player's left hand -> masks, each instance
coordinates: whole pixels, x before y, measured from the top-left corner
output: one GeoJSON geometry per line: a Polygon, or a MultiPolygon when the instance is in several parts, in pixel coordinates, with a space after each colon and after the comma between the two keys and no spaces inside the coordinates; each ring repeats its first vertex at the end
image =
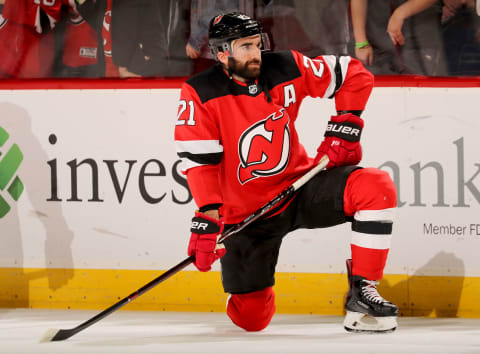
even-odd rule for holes
{"type": "Polygon", "coordinates": [[[332,116],[327,126],[325,134],[325,138],[317,150],[318,153],[315,159],[315,163],[318,163],[321,158],[326,154],[329,158],[329,162],[326,168],[328,169],[335,167],[346,165],[356,165],[361,161],[362,155],[362,151],[360,143],[360,138],[364,123],[361,118],[351,113],[336,116],[332,116]]]}

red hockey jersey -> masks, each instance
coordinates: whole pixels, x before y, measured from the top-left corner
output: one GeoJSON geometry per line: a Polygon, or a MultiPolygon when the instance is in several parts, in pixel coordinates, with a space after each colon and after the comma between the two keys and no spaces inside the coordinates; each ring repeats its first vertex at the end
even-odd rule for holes
{"type": "Polygon", "coordinates": [[[3,11],[3,16],[8,20],[20,24],[34,28],[38,33],[42,33],[42,29],[40,21],[41,11],[43,11],[47,17],[52,29],[61,17],[61,11],[62,3],[74,7],[75,5],[73,0],[6,0],[3,11]]]}
{"type": "Polygon", "coordinates": [[[0,77],[5,78],[35,78],[50,77],[54,59],[54,41],[53,32],[43,35],[38,34],[32,28],[9,21],[5,19],[0,14],[0,52],[2,56],[0,62],[0,77]]]}
{"type": "Polygon", "coordinates": [[[97,63],[97,33],[76,11],[72,10],[69,13],[69,18],[66,24],[63,46],[63,63],[68,66],[73,67],[77,67],[87,65],[93,65],[97,63]]]}
{"type": "MultiPolygon", "coordinates": [[[[301,103],[305,97],[335,98],[336,110],[363,110],[373,87],[373,75],[365,69],[358,60],[348,57],[322,56],[312,59],[294,51],[275,53],[267,53],[262,56],[262,73],[259,80],[248,85],[229,78],[219,64],[189,79],[182,87],[175,132],[177,152],[183,163],[183,172],[187,174],[188,183],[197,205],[222,204],[220,211],[228,224],[238,223],[278,194],[312,167],[313,161],[307,154],[300,142],[294,126],[301,103]]],[[[319,144],[324,132],[318,132],[319,144]]]]}

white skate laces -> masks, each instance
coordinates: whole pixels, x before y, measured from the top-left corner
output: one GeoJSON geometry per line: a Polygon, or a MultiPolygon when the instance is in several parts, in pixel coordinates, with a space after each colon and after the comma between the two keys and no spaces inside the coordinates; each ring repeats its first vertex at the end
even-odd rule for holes
{"type": "Polygon", "coordinates": [[[362,287],[361,291],[362,291],[363,296],[369,301],[375,303],[382,304],[380,303],[388,302],[385,299],[380,296],[376,288],[379,282],[378,281],[368,280],[363,280],[363,281],[366,285],[362,287]]]}

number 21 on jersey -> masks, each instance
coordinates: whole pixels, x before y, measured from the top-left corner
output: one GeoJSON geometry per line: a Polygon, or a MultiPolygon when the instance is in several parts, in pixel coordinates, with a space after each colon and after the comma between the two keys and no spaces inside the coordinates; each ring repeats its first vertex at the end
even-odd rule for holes
{"type": "Polygon", "coordinates": [[[192,100],[187,101],[185,100],[180,100],[179,103],[179,109],[177,117],[176,126],[182,125],[186,125],[193,126],[196,124],[194,117],[195,112],[194,108],[194,104],[192,100]],[[184,116],[187,115],[188,113],[188,116],[184,116]]]}

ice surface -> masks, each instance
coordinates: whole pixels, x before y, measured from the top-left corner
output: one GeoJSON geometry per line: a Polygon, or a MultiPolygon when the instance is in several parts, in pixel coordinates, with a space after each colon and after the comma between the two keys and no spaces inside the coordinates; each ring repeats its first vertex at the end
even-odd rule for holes
{"type": "Polygon", "coordinates": [[[49,328],[66,329],[74,327],[94,316],[101,311],[10,309],[0,309],[0,354],[27,353],[60,353],[64,354],[75,353],[104,354],[144,353],[220,353],[224,354],[243,353],[397,353],[480,353],[480,319],[475,319],[400,317],[397,332],[386,334],[355,334],[346,332],[343,328],[343,316],[289,315],[276,314],[269,327],[264,331],[253,333],[246,332],[233,325],[224,313],[197,313],[118,311],[63,342],[38,343],[49,328]]]}

